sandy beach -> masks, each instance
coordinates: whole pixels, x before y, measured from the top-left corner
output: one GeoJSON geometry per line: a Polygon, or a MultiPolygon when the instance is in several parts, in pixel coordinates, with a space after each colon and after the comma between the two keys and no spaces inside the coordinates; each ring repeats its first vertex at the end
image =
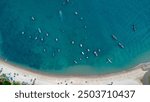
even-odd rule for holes
{"type": "Polygon", "coordinates": [[[18,67],[7,63],[3,61],[0,61],[0,68],[2,71],[0,74],[6,74],[13,82],[13,80],[16,81],[23,83],[27,83],[30,85],[34,84],[37,85],[112,85],[110,84],[117,85],[142,85],[141,79],[142,79],[144,75],[150,68],[150,63],[144,63],[140,64],[134,68],[132,68],[129,70],[116,73],[102,75],[78,76],[65,76],[49,75],[43,74],[36,72],[28,70],[21,68],[18,67]]]}

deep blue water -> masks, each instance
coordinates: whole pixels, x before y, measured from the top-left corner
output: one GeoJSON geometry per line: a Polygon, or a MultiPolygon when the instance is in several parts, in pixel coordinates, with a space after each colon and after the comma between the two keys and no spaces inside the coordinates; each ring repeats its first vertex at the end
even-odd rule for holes
{"type": "Polygon", "coordinates": [[[134,66],[142,62],[150,61],[150,0],[72,0],[68,3],[64,0],[0,0],[0,55],[2,59],[6,59],[11,62],[40,71],[49,73],[70,74],[100,74],[107,73],[124,70],[134,66]],[[112,37],[112,33],[116,36],[118,40],[116,42],[112,37]],[[119,41],[125,48],[123,49],[118,46],[119,41]],[[84,67],[72,67],[75,66],[91,66],[86,68],[84,67]],[[108,57],[113,63],[107,63],[108,57]],[[95,55],[95,50],[98,56],[95,55]],[[89,49],[91,51],[86,51],[89,49]]]}

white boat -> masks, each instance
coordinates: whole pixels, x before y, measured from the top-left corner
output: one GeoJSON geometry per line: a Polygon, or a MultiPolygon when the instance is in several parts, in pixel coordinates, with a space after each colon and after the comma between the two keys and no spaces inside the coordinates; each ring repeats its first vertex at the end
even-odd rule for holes
{"type": "Polygon", "coordinates": [[[112,63],[112,60],[108,58],[107,59],[107,63],[112,63]]]}
{"type": "Polygon", "coordinates": [[[75,59],[74,62],[75,64],[79,64],[78,63],[75,59]]]}
{"type": "Polygon", "coordinates": [[[62,10],[59,10],[59,16],[61,21],[63,21],[63,14],[62,10]]]}
{"type": "Polygon", "coordinates": [[[46,34],[47,38],[49,35],[47,32],[46,34]]]}
{"type": "Polygon", "coordinates": [[[76,11],[73,13],[76,15],[78,15],[78,12],[76,11]]]}
{"type": "Polygon", "coordinates": [[[69,1],[71,0],[66,0],[67,3],[71,2],[69,1]]]}
{"type": "Polygon", "coordinates": [[[38,32],[41,33],[42,33],[41,29],[39,28],[38,27],[38,32]]]}
{"type": "Polygon", "coordinates": [[[123,49],[125,48],[124,45],[122,45],[119,41],[118,46],[123,49]]]}
{"type": "Polygon", "coordinates": [[[78,45],[82,48],[83,46],[83,44],[78,45]]]}
{"type": "Polygon", "coordinates": [[[118,38],[113,34],[112,33],[112,37],[114,40],[118,40],[118,38]]]}
{"type": "Polygon", "coordinates": [[[80,53],[83,55],[86,53],[82,52],[80,53]]]}
{"type": "Polygon", "coordinates": [[[58,38],[55,38],[55,41],[58,42],[58,38]]]}
{"type": "Polygon", "coordinates": [[[75,45],[75,41],[71,41],[72,46],[74,43],[75,45]]]}
{"type": "Polygon", "coordinates": [[[34,22],[35,19],[36,18],[32,16],[31,18],[34,22]]]}
{"type": "Polygon", "coordinates": [[[98,54],[95,50],[94,52],[94,55],[97,56],[98,56],[98,54]]]}

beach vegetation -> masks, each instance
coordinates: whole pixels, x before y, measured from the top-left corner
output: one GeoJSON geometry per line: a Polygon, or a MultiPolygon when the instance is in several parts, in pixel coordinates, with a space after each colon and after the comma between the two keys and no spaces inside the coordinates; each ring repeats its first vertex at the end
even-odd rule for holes
{"type": "Polygon", "coordinates": [[[20,82],[13,82],[13,85],[20,85],[20,82]]]}
{"type": "Polygon", "coordinates": [[[20,85],[20,83],[18,82],[8,80],[10,79],[5,75],[7,74],[4,74],[0,75],[0,85],[20,85]]]}

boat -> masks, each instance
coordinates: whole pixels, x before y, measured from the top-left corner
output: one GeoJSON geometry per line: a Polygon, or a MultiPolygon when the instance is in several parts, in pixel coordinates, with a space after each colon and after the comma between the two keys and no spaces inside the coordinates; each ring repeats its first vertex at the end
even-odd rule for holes
{"type": "Polygon", "coordinates": [[[65,0],[63,3],[63,5],[67,4],[71,1],[69,0],[65,0]]]}
{"type": "Polygon", "coordinates": [[[94,50],[94,54],[97,58],[98,54],[96,51],[95,52],[94,50]]]}
{"type": "Polygon", "coordinates": [[[112,60],[108,58],[107,59],[107,63],[112,63],[112,60]]]}
{"type": "Polygon", "coordinates": [[[118,38],[113,34],[112,33],[112,37],[114,40],[118,40],[118,38]]]}
{"type": "Polygon", "coordinates": [[[136,30],[136,28],[134,24],[133,23],[132,28],[133,32],[137,31],[136,30]]]}
{"type": "Polygon", "coordinates": [[[63,21],[63,14],[62,10],[59,10],[59,16],[61,21],[63,21]]]}
{"type": "Polygon", "coordinates": [[[42,32],[40,28],[38,28],[38,31],[41,35],[42,32]]]}
{"type": "Polygon", "coordinates": [[[69,0],[65,0],[65,3],[69,3],[71,1],[69,0]]]}
{"type": "Polygon", "coordinates": [[[86,54],[83,52],[82,52],[81,51],[82,55],[86,54]]]}
{"type": "Polygon", "coordinates": [[[34,22],[35,19],[36,18],[32,16],[31,18],[34,22]]]}
{"type": "Polygon", "coordinates": [[[124,49],[125,48],[124,45],[119,42],[118,45],[120,48],[124,49]]]}
{"type": "Polygon", "coordinates": [[[74,62],[75,64],[79,64],[78,63],[75,59],[74,62]]]}
{"type": "Polygon", "coordinates": [[[78,45],[82,48],[83,46],[83,44],[78,45]]]}

